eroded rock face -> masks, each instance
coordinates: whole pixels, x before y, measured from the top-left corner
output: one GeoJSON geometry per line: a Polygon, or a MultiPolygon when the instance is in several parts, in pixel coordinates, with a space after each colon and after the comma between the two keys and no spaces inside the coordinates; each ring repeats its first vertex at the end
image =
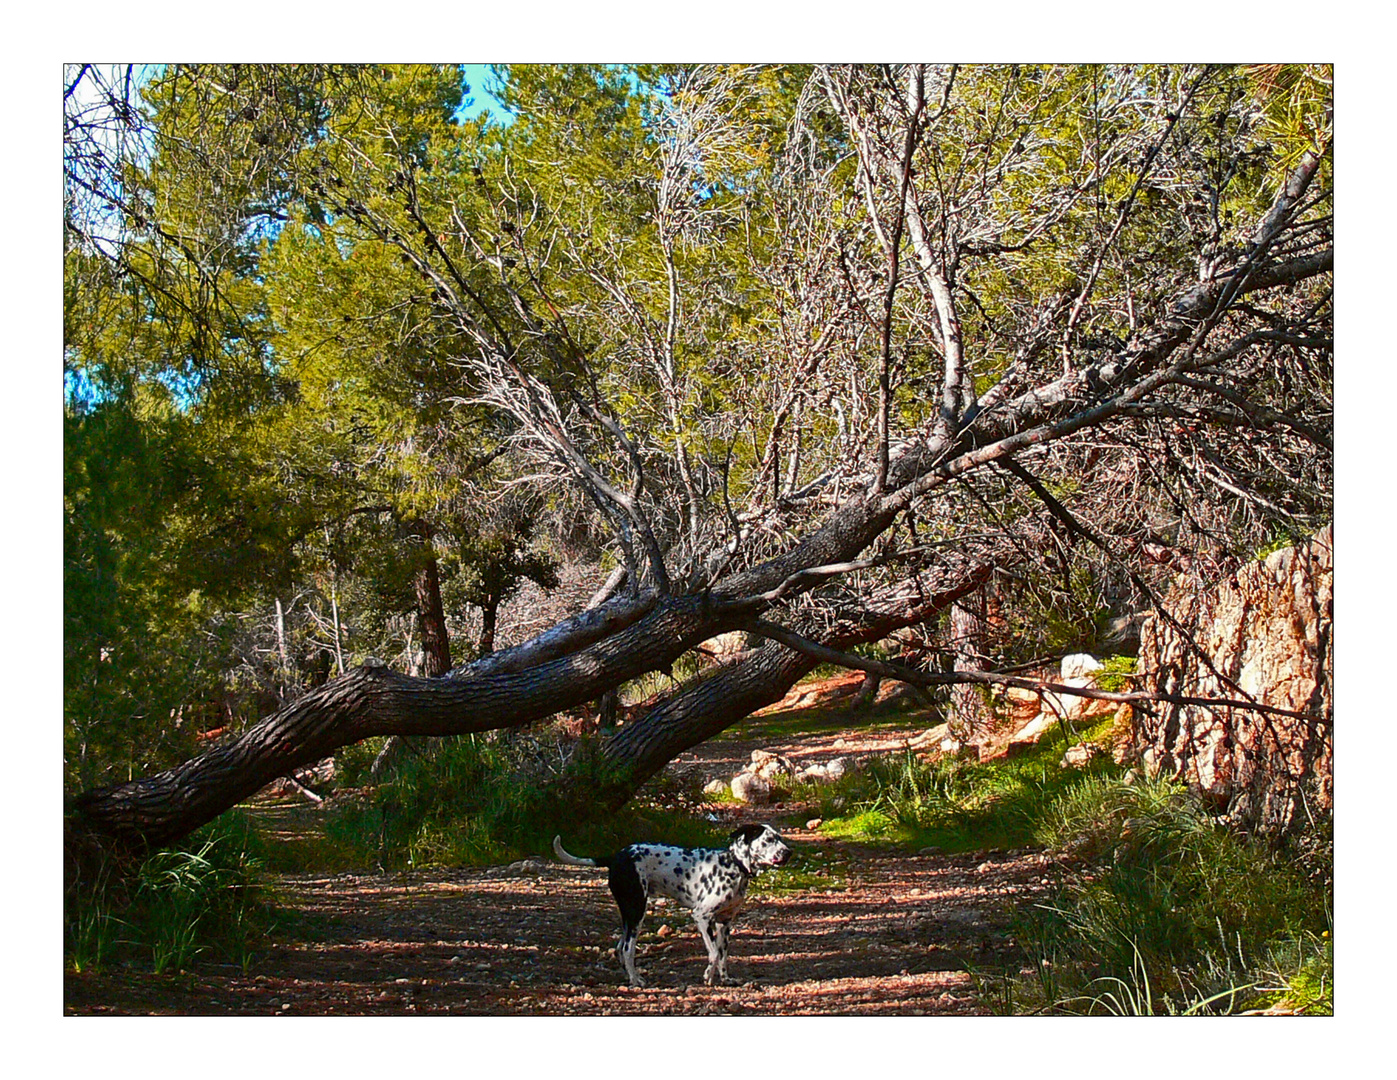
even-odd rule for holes
{"type": "Polygon", "coordinates": [[[1279,834],[1304,821],[1307,810],[1317,818],[1332,811],[1332,594],[1333,572],[1332,526],[1325,527],[1309,543],[1272,553],[1206,591],[1172,596],[1168,602],[1173,619],[1195,636],[1204,658],[1188,647],[1184,637],[1155,615],[1141,629],[1140,667],[1148,690],[1198,697],[1246,698],[1311,716],[1303,719],[1236,708],[1163,705],[1135,710],[1134,752],[1157,768],[1179,775],[1238,825],[1262,833],[1279,834]]]}

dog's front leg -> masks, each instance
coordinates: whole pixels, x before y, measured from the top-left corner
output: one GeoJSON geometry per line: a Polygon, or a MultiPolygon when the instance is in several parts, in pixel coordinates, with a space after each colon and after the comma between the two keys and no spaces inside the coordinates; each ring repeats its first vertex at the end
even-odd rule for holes
{"type": "Polygon", "coordinates": [[[716,985],[721,977],[719,949],[717,935],[719,931],[711,913],[695,910],[694,916],[699,932],[707,951],[709,962],[705,971],[704,980],[707,985],[716,985]]]}
{"type": "Polygon", "coordinates": [[[730,923],[726,921],[719,921],[714,924],[714,937],[717,955],[717,971],[719,982],[725,984],[730,982],[726,967],[729,951],[729,941],[730,923]]]}
{"type": "Polygon", "coordinates": [[[709,985],[727,985],[731,980],[727,977],[726,968],[728,941],[728,923],[719,922],[711,912],[702,913],[695,911],[695,919],[708,953],[709,962],[705,972],[705,982],[709,985]]]}

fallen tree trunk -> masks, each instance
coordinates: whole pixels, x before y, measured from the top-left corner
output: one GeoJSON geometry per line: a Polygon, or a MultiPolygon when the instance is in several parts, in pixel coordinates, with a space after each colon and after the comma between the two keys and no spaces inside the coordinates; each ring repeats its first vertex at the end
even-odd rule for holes
{"type": "Polygon", "coordinates": [[[687,649],[740,623],[743,613],[715,607],[706,597],[673,597],[656,606],[647,617],[582,650],[526,669],[471,677],[467,668],[459,678],[427,679],[396,673],[372,661],[308,694],[237,737],[173,769],[143,779],[81,795],[75,802],[73,827],[131,846],[156,846],[176,840],[292,770],[319,761],[341,747],[375,736],[454,735],[518,726],[591,701],[614,686],[651,671],[666,669],[687,649]]]}

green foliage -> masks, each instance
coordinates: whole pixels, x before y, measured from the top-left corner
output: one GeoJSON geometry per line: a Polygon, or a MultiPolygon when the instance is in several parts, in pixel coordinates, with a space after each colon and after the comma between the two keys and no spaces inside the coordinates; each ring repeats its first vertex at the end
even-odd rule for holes
{"type": "Polygon", "coordinates": [[[224,674],[237,663],[228,623],[216,613],[247,598],[243,589],[275,580],[281,568],[270,536],[281,528],[266,514],[257,523],[242,515],[237,537],[222,531],[222,543],[190,543],[203,528],[221,529],[207,519],[215,512],[204,500],[229,480],[201,459],[196,426],[171,408],[165,392],[147,388],[67,412],[64,421],[64,719],[65,783],[84,786],[179,762],[192,752],[197,731],[224,723],[215,703],[231,688],[224,674]]]}
{"type": "Polygon", "coordinates": [[[1099,689],[1114,693],[1123,692],[1129,688],[1131,678],[1136,674],[1137,658],[1124,655],[1117,655],[1104,658],[1101,663],[1101,668],[1093,674],[1099,689]]]}
{"type": "Polygon", "coordinates": [[[1305,151],[1321,149],[1333,140],[1333,64],[1266,64],[1252,66],[1247,70],[1252,90],[1262,105],[1264,119],[1262,133],[1275,142],[1278,151],[1277,174],[1282,175],[1296,164],[1305,151]]]}
{"type": "MultiPolygon", "coordinates": [[[[574,852],[608,852],[641,838],[698,846],[719,842],[722,833],[706,821],[674,810],[673,796],[661,798],[653,783],[623,810],[598,823],[547,782],[563,765],[560,749],[526,732],[507,737],[467,736],[444,739],[431,748],[402,754],[391,776],[362,798],[336,803],[325,823],[326,840],[339,852],[350,854],[360,867],[409,868],[428,866],[491,865],[550,852],[552,838],[560,833],[574,852]]],[[[579,797],[586,798],[605,784],[603,775],[578,780],[579,797]]]]}
{"type": "Polygon", "coordinates": [[[419,170],[456,133],[450,117],[461,92],[459,71],[435,67],[173,65],[160,69],[139,95],[146,156],[120,163],[131,226],[114,265],[68,234],[65,276],[65,782],[84,787],[175,764],[196,752],[199,732],[254,722],[281,701],[325,680],[342,654],[412,655],[413,575],[422,546],[410,524],[462,529],[470,494],[459,481],[481,450],[482,427],[447,399],[463,389],[449,358],[460,345],[430,314],[429,299],[400,261],[328,213],[310,180],[354,139],[345,175],[368,183],[391,163],[419,170]],[[278,598],[288,617],[272,617],[278,598]]]}
{"type": "MultiPolygon", "coordinates": [[[[1070,737],[1058,729],[1044,736],[1028,753],[1014,759],[980,763],[954,757],[925,761],[910,753],[873,759],[865,767],[813,792],[818,798],[823,832],[845,838],[896,843],[917,848],[930,846],[948,852],[1019,847],[1041,842],[1039,821],[1080,781],[1083,771],[1062,767],[1060,761],[1070,737]]],[[[1108,745],[1111,724],[1107,720],[1081,733],[1084,740],[1108,745]]],[[[1109,755],[1097,755],[1088,767],[1088,776],[1113,768],[1109,755]]]]}
{"type": "MultiPolygon", "coordinates": [[[[1329,926],[1328,891],[1305,880],[1286,853],[1264,849],[1216,824],[1186,792],[1163,779],[1126,784],[1113,776],[1088,777],[1051,809],[1039,837],[1085,864],[1081,871],[1069,873],[1053,900],[1022,916],[1019,932],[1041,974],[1041,988],[1048,1002],[1071,1011],[1117,1011],[1126,1003],[1161,1001],[1169,1011],[1222,1008],[1222,992],[1229,1010],[1254,1002],[1267,970],[1329,926]]],[[[1308,958],[1292,964],[1296,971],[1307,970],[1308,958]]]]}
{"type": "Polygon", "coordinates": [[[185,969],[200,960],[215,960],[248,969],[276,921],[277,913],[264,880],[260,837],[241,816],[232,812],[193,834],[182,847],[154,852],[133,869],[108,866],[91,884],[71,890],[64,902],[64,960],[73,970],[84,971],[119,964],[138,965],[157,974],[185,969]]]}

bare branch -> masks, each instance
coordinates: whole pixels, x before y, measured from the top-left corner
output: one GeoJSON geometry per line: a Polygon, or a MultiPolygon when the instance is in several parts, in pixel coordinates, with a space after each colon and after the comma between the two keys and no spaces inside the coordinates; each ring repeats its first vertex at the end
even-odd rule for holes
{"type": "Polygon", "coordinates": [[[1197,698],[1180,695],[1105,691],[1089,687],[1079,687],[981,671],[962,670],[949,673],[927,673],[898,664],[870,659],[825,646],[764,620],[754,620],[745,627],[748,631],[824,662],[864,671],[917,686],[930,687],[961,684],[1002,685],[1049,694],[1131,704],[1155,702],[1216,708],[1233,708],[1310,720],[1323,720],[1309,714],[1266,705],[1255,701],[1217,698],[1197,698]]]}

